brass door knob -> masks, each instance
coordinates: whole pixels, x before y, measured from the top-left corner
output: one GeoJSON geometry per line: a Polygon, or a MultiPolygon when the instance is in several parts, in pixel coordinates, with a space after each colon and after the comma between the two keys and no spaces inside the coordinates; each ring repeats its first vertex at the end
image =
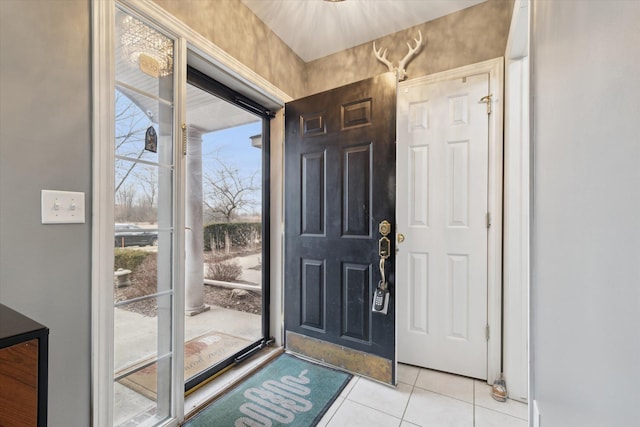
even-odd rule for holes
{"type": "Polygon", "coordinates": [[[405,238],[404,234],[400,233],[398,233],[397,237],[398,243],[400,243],[404,242],[405,238]]]}

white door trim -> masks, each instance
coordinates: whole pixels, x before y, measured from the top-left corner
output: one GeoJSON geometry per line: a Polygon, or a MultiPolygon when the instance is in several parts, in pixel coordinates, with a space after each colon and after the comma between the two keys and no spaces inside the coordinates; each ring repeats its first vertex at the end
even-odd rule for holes
{"type": "Polygon", "coordinates": [[[504,178],[505,182],[504,253],[504,371],[509,391],[510,398],[526,402],[529,395],[529,268],[530,226],[530,166],[529,116],[529,0],[515,0],[506,52],[505,79],[505,167],[504,178]]]}
{"type": "MultiPolygon", "coordinates": [[[[164,30],[176,36],[176,78],[175,123],[184,123],[184,85],[186,81],[187,52],[193,52],[211,64],[210,75],[250,97],[255,97],[276,111],[292,98],[150,0],[92,0],[92,35],[93,121],[92,250],[92,328],[92,365],[91,380],[93,425],[97,427],[113,426],[113,336],[113,273],[114,151],[113,147],[115,112],[115,56],[113,47],[116,2],[148,19],[164,30]]],[[[274,199],[272,204],[271,245],[272,256],[271,283],[282,283],[282,247],[283,223],[277,220],[283,216],[282,206],[274,199]]],[[[184,418],[184,390],[181,369],[176,369],[172,387],[175,405],[172,417],[165,425],[174,426],[184,418]]],[[[281,114],[272,130],[271,140],[272,144],[271,171],[282,171],[282,149],[284,135],[281,114]]],[[[276,342],[282,342],[281,335],[282,291],[275,285],[271,293],[272,332],[276,335],[276,342]]],[[[175,316],[173,336],[174,342],[183,342],[184,316],[175,316]]],[[[278,194],[282,187],[282,176],[275,175],[271,177],[272,194],[278,194]]],[[[184,158],[176,155],[176,178],[183,182],[184,158]]],[[[175,292],[175,306],[184,306],[183,286],[175,292]]],[[[183,264],[184,247],[175,247],[175,262],[183,264]]],[[[177,229],[184,228],[183,212],[175,211],[177,229]]],[[[183,206],[184,191],[177,191],[175,206],[183,206]]],[[[175,280],[182,280],[184,268],[177,268],[175,280]]],[[[175,366],[182,366],[183,360],[180,354],[174,357],[175,366]]],[[[180,136],[176,131],[175,135],[177,148],[180,136]]]]}
{"type": "Polygon", "coordinates": [[[92,320],[91,333],[92,359],[91,392],[93,426],[113,426],[113,381],[105,380],[113,377],[114,356],[113,299],[113,286],[106,285],[113,280],[113,246],[110,241],[114,222],[113,196],[114,192],[114,152],[113,148],[115,115],[115,74],[113,41],[115,25],[115,2],[94,0],[92,4],[92,67],[93,89],[92,93],[93,111],[93,153],[92,168],[93,172],[92,197],[92,303],[91,312],[92,320]]]}
{"type": "Polygon", "coordinates": [[[508,60],[506,71],[506,87],[507,109],[505,113],[505,188],[504,201],[505,205],[504,222],[504,269],[503,273],[504,289],[504,371],[509,391],[510,398],[526,402],[528,394],[527,384],[528,358],[528,311],[529,259],[529,160],[528,115],[528,57],[516,60],[508,60]]]}
{"type": "Polygon", "coordinates": [[[411,84],[421,83],[425,84],[465,77],[474,74],[489,73],[492,112],[489,118],[489,158],[488,191],[488,205],[491,216],[491,225],[488,232],[488,249],[487,284],[488,288],[487,303],[487,320],[490,332],[487,354],[487,381],[491,383],[495,380],[501,371],[501,348],[502,288],[502,193],[503,162],[502,158],[503,148],[503,105],[504,59],[502,57],[415,79],[409,80],[411,84]]]}

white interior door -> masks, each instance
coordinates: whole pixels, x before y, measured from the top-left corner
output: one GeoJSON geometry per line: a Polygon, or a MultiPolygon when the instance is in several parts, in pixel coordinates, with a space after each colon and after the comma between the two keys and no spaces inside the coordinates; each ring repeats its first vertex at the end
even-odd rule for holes
{"type": "Polygon", "coordinates": [[[477,74],[466,77],[429,83],[401,83],[398,93],[397,168],[397,230],[404,235],[404,241],[397,246],[398,360],[405,363],[482,379],[487,379],[487,288],[489,117],[487,105],[480,100],[489,94],[489,74],[477,74]]]}

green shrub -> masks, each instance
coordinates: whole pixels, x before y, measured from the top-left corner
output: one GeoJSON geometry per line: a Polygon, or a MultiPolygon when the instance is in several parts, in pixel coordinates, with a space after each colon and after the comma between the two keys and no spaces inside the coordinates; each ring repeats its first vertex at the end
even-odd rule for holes
{"type": "Polygon", "coordinates": [[[148,295],[157,292],[157,281],[158,277],[157,270],[157,255],[154,253],[150,253],[154,256],[147,256],[137,268],[133,272],[133,279],[135,283],[135,287],[140,291],[140,295],[148,295]]]}
{"type": "Polygon", "coordinates": [[[232,247],[237,248],[244,248],[253,244],[259,244],[261,240],[262,223],[215,223],[204,226],[204,243],[206,251],[225,249],[225,233],[228,234],[229,241],[232,247]]]}
{"type": "Polygon", "coordinates": [[[117,270],[119,268],[127,269],[133,271],[141,264],[145,261],[146,258],[153,255],[154,259],[156,257],[155,253],[132,249],[122,248],[116,248],[114,252],[114,270],[117,270]]]}
{"type": "Polygon", "coordinates": [[[223,281],[228,282],[232,282],[238,279],[242,273],[242,268],[237,262],[233,261],[223,261],[225,262],[212,263],[208,265],[208,271],[207,278],[209,279],[223,281]]]}
{"type": "MultiPolygon", "coordinates": [[[[120,288],[116,288],[115,301],[117,302],[129,300],[140,297],[154,294],[158,291],[157,282],[157,257],[155,253],[149,253],[142,251],[134,251],[143,253],[134,255],[128,258],[138,260],[143,259],[135,268],[131,277],[131,285],[120,288]],[[142,254],[149,255],[143,257],[142,254]]],[[[123,306],[124,309],[140,313],[149,317],[155,317],[157,314],[157,299],[154,298],[130,303],[123,306]]]]}

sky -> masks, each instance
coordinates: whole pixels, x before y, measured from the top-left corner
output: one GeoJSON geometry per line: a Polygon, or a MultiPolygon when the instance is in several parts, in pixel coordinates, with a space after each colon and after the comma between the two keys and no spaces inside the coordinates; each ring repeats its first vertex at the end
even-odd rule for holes
{"type": "Polygon", "coordinates": [[[256,135],[261,134],[262,126],[261,120],[259,118],[255,123],[227,129],[210,133],[203,136],[203,157],[205,158],[203,167],[207,167],[207,158],[217,152],[221,160],[227,164],[236,168],[240,171],[243,176],[250,175],[261,169],[261,150],[256,148],[251,145],[250,137],[256,135]]]}
{"type": "MultiPolygon", "coordinates": [[[[262,179],[261,174],[262,150],[252,146],[250,137],[261,134],[262,122],[259,118],[256,122],[203,135],[203,144],[202,148],[203,158],[203,175],[216,176],[213,172],[219,166],[215,160],[216,155],[227,167],[233,170],[237,169],[239,177],[247,185],[253,175],[253,185],[259,188],[248,197],[256,204],[241,209],[237,213],[241,214],[259,211],[259,205],[261,198],[261,185],[262,179]]],[[[206,178],[203,183],[205,195],[207,194],[206,178]]]]}

